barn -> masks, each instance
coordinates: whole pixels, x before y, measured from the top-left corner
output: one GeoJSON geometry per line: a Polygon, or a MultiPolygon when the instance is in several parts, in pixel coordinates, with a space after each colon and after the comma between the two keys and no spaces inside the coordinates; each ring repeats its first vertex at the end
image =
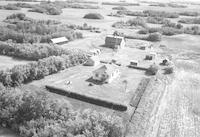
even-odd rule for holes
{"type": "Polygon", "coordinates": [[[105,39],[105,46],[111,48],[116,49],[120,49],[125,47],[125,41],[124,37],[111,35],[107,35],[105,39]]]}
{"type": "Polygon", "coordinates": [[[110,65],[106,64],[108,65],[104,65],[97,69],[93,71],[93,78],[92,76],[93,80],[95,80],[101,82],[111,83],[114,79],[118,77],[120,73],[119,70],[116,65],[110,65]]]}

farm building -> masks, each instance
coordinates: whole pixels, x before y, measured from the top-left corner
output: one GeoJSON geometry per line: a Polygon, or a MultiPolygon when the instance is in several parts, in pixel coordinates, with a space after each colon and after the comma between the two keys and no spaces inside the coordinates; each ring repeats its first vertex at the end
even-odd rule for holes
{"type": "Polygon", "coordinates": [[[117,68],[116,65],[104,65],[99,68],[93,71],[93,80],[94,80],[102,82],[111,83],[114,79],[118,77],[120,73],[118,68],[117,70],[117,68]]]}
{"type": "Polygon", "coordinates": [[[106,46],[110,48],[117,49],[124,48],[125,46],[125,41],[124,37],[111,35],[107,35],[105,41],[105,46],[106,46]]]}
{"type": "Polygon", "coordinates": [[[100,64],[100,60],[98,56],[92,55],[94,56],[90,56],[84,65],[87,66],[95,66],[100,64]]]}
{"type": "Polygon", "coordinates": [[[151,52],[147,55],[146,55],[145,59],[147,60],[151,60],[156,59],[157,55],[157,53],[153,52],[151,52]]]}
{"type": "Polygon", "coordinates": [[[51,39],[51,41],[54,45],[55,44],[61,45],[67,43],[69,40],[65,37],[58,37],[60,38],[55,38],[51,39]]]}
{"type": "Polygon", "coordinates": [[[138,49],[145,50],[151,50],[153,48],[152,44],[148,43],[142,43],[138,45],[136,45],[140,48],[138,49]]]}
{"type": "Polygon", "coordinates": [[[131,60],[130,63],[131,66],[138,66],[138,63],[140,63],[136,60],[131,60]]]}

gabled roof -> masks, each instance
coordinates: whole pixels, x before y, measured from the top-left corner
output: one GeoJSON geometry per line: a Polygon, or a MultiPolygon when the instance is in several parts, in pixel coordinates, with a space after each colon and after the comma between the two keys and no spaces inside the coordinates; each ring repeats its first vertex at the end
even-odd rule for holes
{"type": "Polygon", "coordinates": [[[107,44],[108,43],[116,43],[114,44],[119,45],[122,41],[123,39],[124,41],[124,37],[111,35],[107,35],[105,40],[107,44]]]}
{"type": "Polygon", "coordinates": [[[67,42],[69,40],[65,37],[61,37],[57,38],[54,38],[50,40],[55,44],[63,42],[67,42]]]}
{"type": "Polygon", "coordinates": [[[113,64],[113,65],[106,64],[108,65],[104,65],[97,69],[93,71],[93,73],[97,73],[104,72],[104,71],[108,73],[109,74],[113,73],[116,69],[117,71],[117,66],[113,64]]]}

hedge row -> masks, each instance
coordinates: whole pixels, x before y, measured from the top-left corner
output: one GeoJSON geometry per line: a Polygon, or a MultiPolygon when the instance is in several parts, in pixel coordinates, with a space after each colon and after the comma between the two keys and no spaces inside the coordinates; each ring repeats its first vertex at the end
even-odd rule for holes
{"type": "Polygon", "coordinates": [[[25,65],[17,65],[10,69],[0,71],[0,82],[3,83],[4,86],[8,86],[14,87],[20,85],[24,83],[30,82],[34,80],[38,80],[43,78],[48,75],[59,72],[60,71],[73,66],[84,63],[87,59],[87,56],[83,53],[77,53],[73,55],[72,55],[52,56],[47,58],[41,59],[40,60],[36,62],[32,62],[25,65]]]}
{"type": "Polygon", "coordinates": [[[55,45],[43,44],[33,44],[27,43],[19,44],[15,43],[3,42],[0,41],[0,54],[4,55],[11,56],[28,60],[36,60],[44,58],[51,56],[61,56],[63,54],[68,55],[72,53],[74,52],[71,50],[66,50],[59,47],[55,45]]]}
{"type": "Polygon", "coordinates": [[[128,10],[125,10],[121,11],[123,10],[117,12],[120,14],[124,14],[130,16],[134,16],[149,17],[155,17],[170,18],[178,18],[179,16],[179,14],[174,12],[157,11],[153,10],[146,10],[139,12],[141,11],[135,11],[137,12],[128,10]]]}
{"type": "Polygon", "coordinates": [[[90,110],[74,111],[70,103],[65,99],[54,99],[46,94],[42,91],[36,87],[26,88],[14,88],[8,89],[0,88],[0,126],[2,126],[13,130],[17,133],[22,137],[82,137],[80,136],[89,137],[122,137],[124,127],[122,122],[122,118],[114,115],[110,116],[105,113],[98,112],[90,110]]]}

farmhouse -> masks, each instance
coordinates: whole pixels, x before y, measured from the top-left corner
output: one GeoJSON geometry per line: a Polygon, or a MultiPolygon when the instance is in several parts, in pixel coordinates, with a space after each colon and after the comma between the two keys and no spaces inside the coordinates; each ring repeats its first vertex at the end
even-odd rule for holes
{"type": "Polygon", "coordinates": [[[95,80],[101,82],[111,83],[114,79],[118,77],[120,73],[119,70],[120,69],[117,69],[116,65],[104,65],[99,68],[93,71],[93,80],[95,80]]]}
{"type": "Polygon", "coordinates": [[[124,37],[111,35],[107,35],[105,41],[105,46],[106,46],[110,48],[117,49],[124,48],[125,46],[125,41],[124,37]]]}
{"type": "Polygon", "coordinates": [[[68,42],[68,39],[65,37],[58,37],[60,38],[55,38],[51,39],[51,41],[53,44],[57,44],[60,45],[64,44],[68,42]]]}
{"type": "Polygon", "coordinates": [[[84,65],[87,66],[96,66],[100,64],[100,60],[98,56],[94,55],[93,55],[91,56],[90,56],[84,65]]]}

